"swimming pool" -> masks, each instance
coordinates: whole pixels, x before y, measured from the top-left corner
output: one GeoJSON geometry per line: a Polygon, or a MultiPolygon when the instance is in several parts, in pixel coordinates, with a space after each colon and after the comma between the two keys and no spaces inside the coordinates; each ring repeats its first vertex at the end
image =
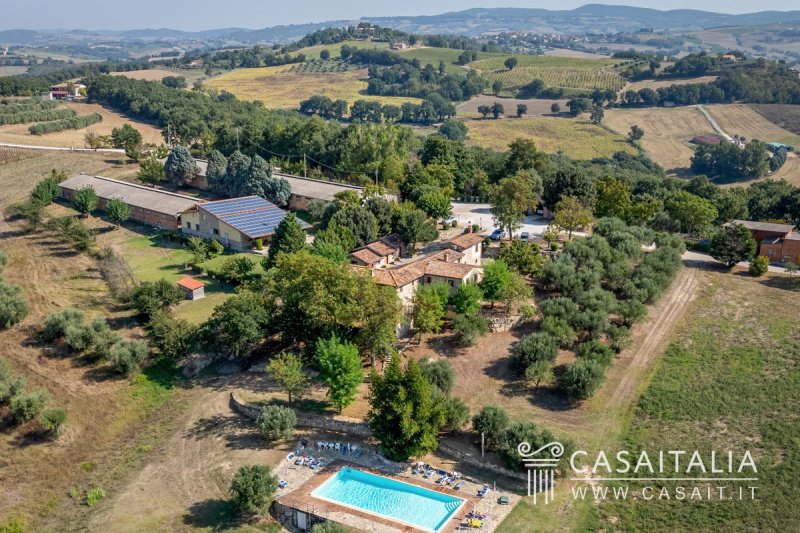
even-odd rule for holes
{"type": "Polygon", "coordinates": [[[310,494],[315,497],[401,522],[405,524],[429,531],[438,532],[464,503],[463,499],[402,482],[347,467],[344,467],[336,474],[326,481],[310,494]]]}

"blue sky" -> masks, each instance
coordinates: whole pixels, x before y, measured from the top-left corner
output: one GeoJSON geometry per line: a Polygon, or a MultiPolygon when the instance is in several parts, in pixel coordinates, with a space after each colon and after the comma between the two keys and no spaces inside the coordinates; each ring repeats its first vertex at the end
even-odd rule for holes
{"type": "MultiPolygon", "coordinates": [[[[559,2],[532,0],[391,0],[187,0],[82,0],[75,2],[60,0],[0,0],[0,29],[20,28],[33,29],[53,28],[86,29],[125,29],[166,27],[187,30],[194,30],[230,27],[260,28],[275,25],[357,18],[365,16],[420,15],[462,10],[473,7],[537,7],[553,9],[570,9],[588,3],[624,4],[624,1],[608,2],[565,0],[559,2]]],[[[729,13],[743,13],[764,10],[783,10],[800,9],[800,4],[793,0],[763,0],[756,2],[749,0],[639,0],[631,5],[661,9],[687,8],[729,13]]]]}

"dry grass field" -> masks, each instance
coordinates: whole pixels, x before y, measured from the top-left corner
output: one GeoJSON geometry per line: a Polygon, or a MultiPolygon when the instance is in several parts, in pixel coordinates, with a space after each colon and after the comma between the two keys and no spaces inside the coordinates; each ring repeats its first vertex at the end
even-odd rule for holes
{"type": "Polygon", "coordinates": [[[718,76],[703,76],[694,78],[682,79],[652,80],[644,80],[628,83],[623,89],[623,91],[632,90],[638,91],[645,88],[656,89],[673,85],[685,85],[692,84],[709,83],[715,80],[718,76]]]}
{"type": "Polygon", "coordinates": [[[558,103],[562,110],[567,110],[567,100],[533,99],[500,98],[492,95],[479,95],[469,100],[458,105],[457,110],[459,116],[464,116],[479,117],[478,107],[482,105],[491,105],[496,102],[501,103],[506,111],[511,114],[515,114],[517,105],[522,104],[527,106],[527,116],[552,116],[551,107],[552,103],[558,103]]]}
{"type": "MultiPolygon", "coordinates": [[[[26,376],[29,390],[43,388],[51,395],[53,405],[65,408],[68,414],[65,434],[55,443],[40,437],[36,421],[12,429],[4,411],[0,421],[0,530],[8,519],[18,518],[27,531],[63,531],[80,529],[89,508],[83,504],[83,496],[90,487],[101,486],[110,492],[117,481],[139,462],[161,435],[171,427],[171,417],[162,418],[150,426],[171,395],[170,389],[143,375],[132,382],[110,374],[105,366],[61,348],[40,343],[36,336],[44,317],[50,312],[68,307],[80,307],[91,317],[104,316],[127,338],[138,338],[142,332],[131,325],[129,311],[112,300],[94,259],[85,254],[77,254],[48,232],[27,233],[22,230],[24,224],[1,217],[0,222],[0,247],[8,256],[9,261],[3,275],[9,282],[21,285],[31,311],[22,323],[8,330],[0,331],[0,352],[15,373],[26,376]],[[68,496],[71,487],[75,498],[68,496]]],[[[26,197],[33,185],[53,168],[63,169],[68,173],[83,170],[113,175],[122,169],[98,154],[43,153],[0,165],[0,209],[26,197]]],[[[63,214],[64,208],[54,205],[47,208],[51,214],[63,214]]]]}
{"type": "Polygon", "coordinates": [[[755,111],[749,105],[739,104],[725,105],[712,105],[704,106],[725,132],[731,136],[742,135],[749,139],[757,139],[767,142],[780,142],[800,148],[800,136],[782,128],[755,111]]]}
{"type": "Polygon", "coordinates": [[[41,135],[31,135],[28,130],[30,124],[19,124],[0,126],[0,142],[19,144],[59,147],[72,147],[81,148],[85,147],[84,137],[89,130],[101,135],[110,135],[113,129],[127,123],[133,126],[142,133],[144,143],[163,144],[164,140],[161,135],[161,130],[151,125],[129,119],[123,115],[105,108],[97,104],[79,103],[65,103],[61,105],[74,109],[79,115],[95,113],[100,113],[103,118],[101,122],[82,129],[68,130],[41,135]]]}
{"type": "Polygon", "coordinates": [[[669,174],[686,175],[693,152],[688,141],[695,136],[701,134],[711,135],[715,133],[711,125],[698,109],[691,107],[678,107],[674,108],[612,109],[605,111],[604,124],[617,133],[625,135],[629,132],[632,125],[637,125],[644,129],[643,147],[651,159],[662,166],[669,174]]]}
{"type": "Polygon", "coordinates": [[[750,104],[750,107],[769,121],[793,133],[800,135],[800,106],[796,105],[766,104],[750,104]]]}
{"type": "Polygon", "coordinates": [[[0,77],[5,76],[13,76],[26,73],[29,67],[26,66],[0,66],[0,77]]]}
{"type": "Polygon", "coordinates": [[[187,80],[187,84],[190,89],[193,82],[204,77],[204,72],[200,69],[186,69],[176,70],[161,68],[153,68],[153,69],[129,71],[127,72],[115,72],[110,74],[114,76],[119,76],[148,81],[159,81],[168,76],[183,77],[187,80]]]}
{"type": "MultiPolygon", "coordinates": [[[[596,157],[608,157],[619,151],[635,153],[635,149],[628,144],[623,136],[613,134],[586,121],[569,118],[555,118],[534,117],[530,118],[476,119],[466,121],[468,129],[468,144],[500,150],[505,150],[514,139],[522,137],[534,140],[538,148],[549,153],[560,151],[575,159],[590,159],[596,157]]],[[[510,108],[507,112],[514,113],[510,108]]]]}
{"type": "Polygon", "coordinates": [[[284,66],[276,66],[247,69],[239,69],[211,79],[204,84],[205,87],[230,92],[242,100],[259,100],[268,108],[297,108],[301,101],[315,95],[324,95],[334,99],[344,99],[351,103],[357,99],[377,100],[385,104],[389,103],[398,104],[409,101],[419,102],[417,98],[369,96],[361,93],[367,88],[367,74],[366,69],[335,73],[312,73],[284,72],[290,67],[284,66]]]}

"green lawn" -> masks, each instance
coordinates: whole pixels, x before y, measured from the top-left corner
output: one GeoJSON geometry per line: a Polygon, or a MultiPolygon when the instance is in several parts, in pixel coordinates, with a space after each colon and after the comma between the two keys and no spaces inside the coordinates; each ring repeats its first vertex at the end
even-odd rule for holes
{"type": "Polygon", "coordinates": [[[175,241],[157,234],[150,235],[126,232],[125,236],[118,239],[115,243],[132,268],[137,278],[142,281],[153,281],[164,278],[170,281],[176,281],[186,275],[195,276],[205,282],[205,297],[199,300],[182,302],[175,309],[176,315],[197,323],[207,320],[214,308],[222,303],[234,293],[234,288],[219,279],[219,272],[225,261],[238,255],[246,255],[256,264],[256,272],[263,273],[259,257],[254,255],[229,252],[200,264],[200,268],[207,272],[206,276],[198,275],[194,269],[188,266],[192,259],[192,254],[175,241]]]}
{"type": "Polygon", "coordinates": [[[307,60],[320,59],[319,54],[323,49],[327,49],[330,53],[330,58],[336,58],[340,57],[341,47],[345,45],[356,48],[363,49],[389,49],[389,43],[385,42],[354,40],[350,40],[339,43],[324,45],[317,45],[303,48],[291,54],[294,56],[301,54],[305,54],[307,60]]]}

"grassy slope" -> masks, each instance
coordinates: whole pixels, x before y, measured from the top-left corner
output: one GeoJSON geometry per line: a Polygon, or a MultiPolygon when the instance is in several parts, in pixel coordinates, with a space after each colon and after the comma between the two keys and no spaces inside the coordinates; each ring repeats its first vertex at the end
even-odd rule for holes
{"type": "MultiPolygon", "coordinates": [[[[799,490],[796,480],[800,472],[800,427],[797,423],[797,402],[800,397],[800,348],[797,337],[796,320],[800,307],[797,297],[800,278],[772,277],[761,280],[724,273],[709,274],[710,282],[686,319],[665,355],[649,387],[639,401],[625,443],[626,449],[751,450],[759,467],[758,497],[757,501],[727,502],[627,501],[600,506],[602,515],[616,524],[615,528],[630,531],[780,531],[800,522],[800,511],[796,504],[799,490]]],[[[604,521],[595,527],[609,527],[604,521]]]]}
{"type": "MultiPolygon", "coordinates": [[[[602,128],[581,120],[562,118],[534,117],[530,118],[511,118],[496,120],[490,119],[470,120],[466,122],[468,129],[468,144],[503,150],[507,148],[510,142],[520,137],[533,139],[539,148],[549,152],[563,151],[572,158],[581,159],[609,156],[618,151],[635,152],[634,148],[628,144],[623,136],[610,133],[602,128]]],[[[506,113],[514,113],[516,109],[506,109],[506,113]]]]}
{"type": "Polygon", "coordinates": [[[366,69],[362,69],[338,73],[308,73],[284,72],[292,66],[277,66],[236,70],[211,79],[204,85],[209,88],[228,91],[244,100],[260,100],[269,108],[297,108],[301,101],[315,95],[326,95],[333,99],[344,99],[351,103],[357,99],[377,100],[384,104],[389,103],[400,104],[406,101],[420,101],[414,98],[370,96],[363,94],[367,87],[367,76],[366,69]]]}

